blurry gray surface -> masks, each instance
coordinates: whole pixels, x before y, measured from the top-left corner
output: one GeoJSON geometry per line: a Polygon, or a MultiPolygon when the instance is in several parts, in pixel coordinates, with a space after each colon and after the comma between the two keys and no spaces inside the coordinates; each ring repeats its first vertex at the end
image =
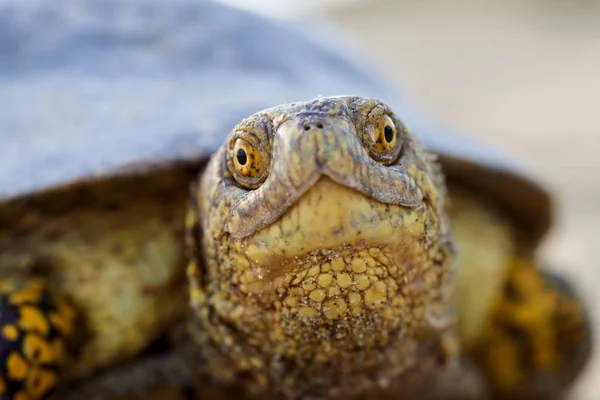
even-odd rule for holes
{"type": "Polygon", "coordinates": [[[160,162],[177,157],[192,158],[214,149],[237,121],[255,111],[282,102],[311,98],[321,94],[352,92],[367,95],[388,96],[384,85],[335,52],[298,34],[287,27],[250,14],[206,1],[121,1],[109,0],[23,2],[16,0],[0,2],[0,126],[2,137],[0,164],[0,198],[95,174],[103,174],[132,162],[160,162]]]}
{"type": "MultiPolygon", "coordinates": [[[[176,159],[191,160],[214,150],[233,126],[244,117],[260,109],[284,102],[310,99],[320,95],[349,94],[378,97],[389,102],[411,128],[422,136],[426,145],[438,151],[463,156],[501,170],[509,163],[493,152],[446,134],[416,116],[407,100],[399,97],[389,84],[333,46],[326,31],[299,24],[295,28],[208,1],[164,0],[133,0],[122,2],[116,0],[44,1],[0,0],[0,126],[2,138],[0,150],[0,197],[9,197],[91,176],[98,176],[122,171],[131,165],[163,163],[176,159]]],[[[531,196],[545,196],[537,187],[525,185],[524,190],[531,189],[531,196]]],[[[484,178],[482,185],[495,185],[484,178]]]]}

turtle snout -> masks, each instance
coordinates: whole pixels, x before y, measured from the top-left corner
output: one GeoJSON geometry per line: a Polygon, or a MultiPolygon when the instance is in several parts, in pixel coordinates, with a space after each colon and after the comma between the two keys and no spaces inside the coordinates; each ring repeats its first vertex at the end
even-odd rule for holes
{"type": "Polygon", "coordinates": [[[300,119],[299,124],[302,128],[303,131],[318,130],[322,130],[326,128],[330,128],[328,118],[318,115],[310,115],[300,119]]]}

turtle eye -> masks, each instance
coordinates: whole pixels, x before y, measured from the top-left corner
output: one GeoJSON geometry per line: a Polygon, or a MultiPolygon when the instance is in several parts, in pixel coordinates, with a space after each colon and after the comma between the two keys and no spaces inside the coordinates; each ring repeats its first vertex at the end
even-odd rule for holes
{"type": "Polygon", "coordinates": [[[250,188],[255,188],[259,186],[262,181],[266,171],[265,160],[261,154],[260,150],[247,140],[238,137],[234,144],[229,157],[230,161],[230,169],[236,180],[241,184],[250,188]]]}
{"type": "Polygon", "coordinates": [[[237,139],[233,149],[233,157],[235,172],[243,177],[252,178],[258,177],[262,174],[264,167],[263,159],[258,149],[256,149],[249,143],[243,139],[237,139]]]}
{"type": "Polygon", "coordinates": [[[365,127],[365,132],[363,138],[371,156],[375,160],[386,165],[391,165],[396,161],[402,151],[401,145],[402,139],[398,134],[396,124],[385,108],[377,107],[369,115],[369,121],[365,127]]]}
{"type": "Polygon", "coordinates": [[[384,115],[374,122],[373,131],[373,139],[374,141],[372,150],[378,153],[388,153],[395,149],[397,138],[397,134],[395,125],[391,118],[387,115],[384,115]]]}

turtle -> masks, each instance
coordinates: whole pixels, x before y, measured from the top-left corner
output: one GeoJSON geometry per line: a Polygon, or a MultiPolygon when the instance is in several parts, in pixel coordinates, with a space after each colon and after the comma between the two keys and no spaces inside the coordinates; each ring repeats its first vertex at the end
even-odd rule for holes
{"type": "Polygon", "coordinates": [[[585,365],[591,351],[591,326],[584,302],[568,280],[539,266],[535,251],[552,224],[552,198],[543,185],[503,157],[431,125],[420,118],[393,86],[326,39],[336,35],[314,23],[293,26],[213,2],[85,0],[77,3],[32,1],[26,6],[15,0],[0,4],[1,65],[0,122],[3,129],[0,186],[0,399],[47,399],[57,388],[61,396],[79,383],[96,395],[128,395],[143,386],[151,391],[157,383],[194,384],[200,372],[216,388],[239,388],[249,395],[295,397],[359,396],[374,391],[423,396],[449,371],[448,390],[458,386],[472,363],[487,392],[498,398],[548,398],[565,394],[585,365]],[[295,134],[309,139],[292,144],[295,134]]]}

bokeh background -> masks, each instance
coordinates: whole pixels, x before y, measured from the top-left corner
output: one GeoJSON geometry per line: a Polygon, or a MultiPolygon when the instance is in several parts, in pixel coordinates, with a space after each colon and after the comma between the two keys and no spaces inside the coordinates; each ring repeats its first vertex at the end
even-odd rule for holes
{"type": "MultiPolygon", "coordinates": [[[[600,253],[600,103],[600,1],[586,0],[457,0],[413,0],[223,0],[228,3],[280,18],[322,20],[339,28],[355,40],[352,44],[359,56],[402,89],[420,111],[441,124],[489,144],[526,161],[557,196],[557,225],[544,244],[543,255],[553,267],[571,275],[590,303],[598,334],[600,329],[600,269],[598,257],[600,253]]],[[[600,357],[595,357],[575,390],[574,399],[600,400],[600,357]]]]}

